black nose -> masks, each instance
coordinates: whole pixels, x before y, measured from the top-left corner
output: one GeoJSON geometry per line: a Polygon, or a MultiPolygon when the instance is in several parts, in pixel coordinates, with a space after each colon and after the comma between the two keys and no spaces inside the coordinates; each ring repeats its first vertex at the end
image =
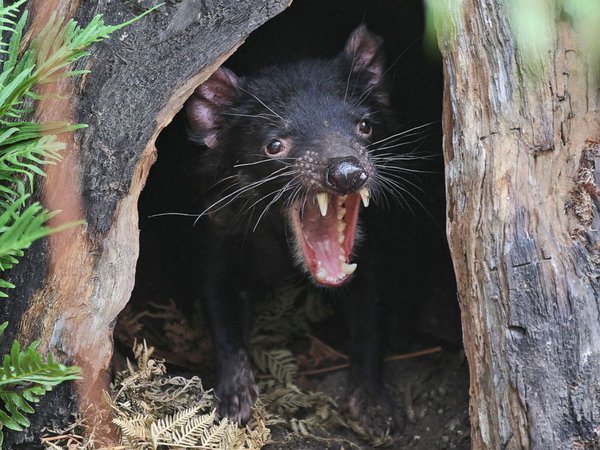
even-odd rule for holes
{"type": "Polygon", "coordinates": [[[368,178],[368,173],[356,157],[350,156],[351,157],[330,158],[326,171],[326,182],[330,187],[339,192],[346,193],[355,192],[364,185],[368,178]]]}

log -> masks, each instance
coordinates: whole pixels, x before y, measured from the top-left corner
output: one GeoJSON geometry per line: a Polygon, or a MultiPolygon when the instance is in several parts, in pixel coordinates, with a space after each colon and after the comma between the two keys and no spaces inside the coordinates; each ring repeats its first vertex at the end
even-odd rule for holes
{"type": "MultiPolygon", "coordinates": [[[[600,260],[599,256],[600,100],[596,75],[587,65],[571,24],[560,20],[551,31],[551,47],[537,76],[515,43],[506,3],[492,0],[465,1],[453,23],[455,33],[441,41],[445,72],[444,123],[447,199],[447,232],[457,279],[465,348],[470,368],[471,414],[473,449],[530,449],[597,448],[600,419],[600,260]]],[[[550,17],[560,17],[556,10],[550,17]]]]}
{"type": "MultiPolygon", "coordinates": [[[[37,103],[35,115],[39,120],[63,120],[88,124],[89,128],[61,137],[67,144],[61,164],[50,168],[38,196],[49,210],[63,210],[52,222],[52,226],[84,218],[87,225],[72,228],[35,244],[10,274],[11,281],[17,285],[9,300],[1,304],[0,314],[12,323],[3,341],[5,347],[14,337],[24,344],[40,338],[42,352],[50,352],[63,361],[80,365],[85,376],[74,389],[62,388],[49,395],[39,407],[29,432],[10,436],[7,448],[31,448],[42,426],[57,426],[69,419],[73,398],[77,398],[80,412],[85,404],[99,399],[109,380],[107,372],[112,354],[112,331],[117,316],[129,299],[133,287],[138,250],[138,223],[137,200],[156,155],[154,142],[160,132],[170,121],[196,86],[200,84],[235,50],[254,29],[286,8],[290,0],[183,0],[178,2],[169,2],[147,17],[116,33],[108,40],[93,47],[91,54],[78,65],[91,70],[90,74],[75,80],[69,79],[52,89],[65,99],[48,99],[37,103]]],[[[59,0],[31,0],[27,5],[30,12],[29,37],[41,29],[54,10],[67,19],[73,17],[85,25],[95,14],[102,13],[107,23],[122,23],[159,2],[155,1],[126,2],[59,0]]]]}

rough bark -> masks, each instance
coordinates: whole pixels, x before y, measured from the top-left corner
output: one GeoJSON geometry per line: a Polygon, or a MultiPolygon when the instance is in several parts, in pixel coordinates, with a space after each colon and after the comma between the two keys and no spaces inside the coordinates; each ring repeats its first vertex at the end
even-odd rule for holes
{"type": "MultiPolygon", "coordinates": [[[[112,351],[112,329],[117,315],[128,301],[133,286],[138,250],[138,227],[137,200],[155,156],[154,142],[159,133],[170,121],[196,86],[206,79],[243,41],[250,32],[288,6],[289,0],[185,0],[178,2],[169,2],[154,13],[113,35],[110,40],[94,46],[91,55],[80,64],[92,73],[77,80],[68,80],[53,89],[66,98],[44,100],[37,105],[35,115],[41,120],[63,120],[88,124],[90,128],[61,137],[67,144],[61,163],[50,169],[39,195],[49,210],[63,210],[52,225],[84,218],[87,224],[57,234],[34,246],[11,274],[11,280],[18,286],[0,311],[13,325],[7,338],[16,338],[24,343],[40,338],[43,351],[49,351],[64,361],[82,366],[84,378],[75,389],[81,405],[96,400],[107,385],[107,373],[112,351]]],[[[67,18],[73,17],[86,24],[95,14],[102,13],[107,23],[121,23],[158,1],[133,2],[58,0],[32,0],[27,4],[32,16],[29,32],[34,35],[55,10],[67,18]]],[[[59,410],[60,399],[48,398],[53,406],[50,411],[41,406],[35,423],[48,426],[59,410]]],[[[65,406],[74,393],[61,388],[57,393],[65,406]]]]}
{"type": "Polygon", "coordinates": [[[471,413],[473,449],[522,449],[596,448],[599,444],[600,405],[600,244],[599,192],[600,181],[600,96],[595,80],[578,48],[577,38],[568,22],[558,22],[553,30],[553,43],[540,70],[535,72],[516,46],[505,5],[500,0],[464,0],[454,21],[454,33],[442,44],[445,68],[444,121],[448,227],[448,235],[457,278],[465,347],[471,373],[471,413]]]}

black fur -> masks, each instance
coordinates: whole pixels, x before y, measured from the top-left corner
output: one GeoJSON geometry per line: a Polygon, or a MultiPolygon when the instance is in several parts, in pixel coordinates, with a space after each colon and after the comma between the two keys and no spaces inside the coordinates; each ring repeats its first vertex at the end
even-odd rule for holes
{"type": "MultiPolygon", "coordinates": [[[[364,186],[374,193],[382,188],[370,144],[389,136],[392,119],[387,107],[388,98],[383,78],[384,60],[381,40],[360,26],[351,35],[343,52],[333,60],[303,61],[283,67],[271,67],[251,77],[239,78],[227,69],[221,68],[197,90],[186,106],[192,140],[204,146],[200,166],[202,215],[199,219],[195,252],[197,292],[209,320],[216,352],[218,384],[216,390],[220,413],[242,423],[246,421],[258,392],[247,353],[253,300],[262,297],[268,289],[293,276],[304,276],[308,270],[298,252],[290,211],[292,207],[313,200],[316,192],[327,192],[333,195],[352,194],[364,186]]],[[[374,281],[368,254],[352,254],[352,260],[358,261],[358,268],[344,288],[329,288],[342,306],[349,328],[352,365],[349,398],[350,411],[377,435],[390,431],[392,413],[381,386],[381,347],[380,306],[370,287],[374,281]]]]}

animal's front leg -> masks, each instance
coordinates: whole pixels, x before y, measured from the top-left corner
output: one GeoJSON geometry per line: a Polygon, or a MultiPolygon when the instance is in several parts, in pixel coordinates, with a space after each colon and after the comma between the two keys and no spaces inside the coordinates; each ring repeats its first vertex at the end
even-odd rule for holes
{"type": "Polygon", "coordinates": [[[249,298],[240,294],[231,281],[223,280],[219,283],[211,282],[205,289],[205,297],[204,301],[205,311],[210,325],[215,353],[217,374],[217,386],[215,390],[219,415],[226,416],[231,420],[241,424],[247,423],[251,413],[251,408],[258,395],[258,390],[247,352],[247,333],[251,324],[251,320],[249,298]]]}
{"type": "Polygon", "coordinates": [[[350,335],[349,352],[351,363],[347,404],[350,415],[359,421],[364,430],[369,434],[380,437],[390,434],[393,428],[398,428],[401,422],[394,414],[394,409],[390,398],[383,385],[382,378],[382,362],[383,352],[382,347],[383,335],[381,315],[381,304],[372,285],[368,280],[356,277],[341,302],[350,335]]]}

